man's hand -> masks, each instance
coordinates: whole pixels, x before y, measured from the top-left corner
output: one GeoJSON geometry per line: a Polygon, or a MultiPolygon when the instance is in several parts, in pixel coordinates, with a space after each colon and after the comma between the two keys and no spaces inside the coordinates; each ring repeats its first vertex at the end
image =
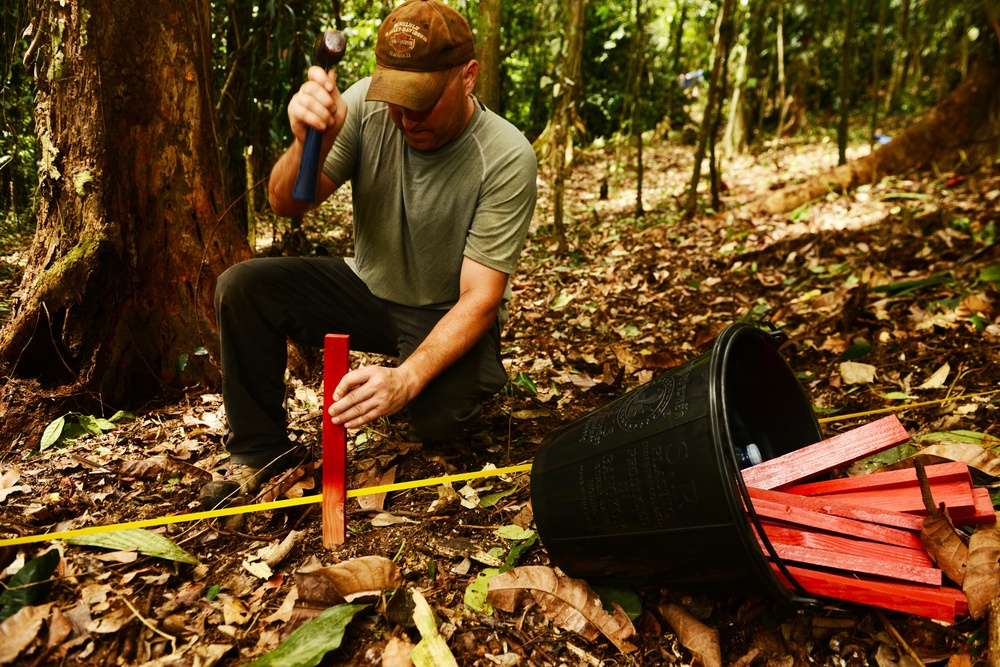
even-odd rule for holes
{"type": "Polygon", "coordinates": [[[368,366],[350,372],[344,376],[334,391],[333,397],[334,401],[329,410],[330,415],[334,424],[341,424],[348,428],[358,428],[381,417],[386,417],[402,409],[417,393],[411,388],[412,382],[407,371],[402,368],[391,368],[376,366],[368,366]]]}
{"type": "Polygon", "coordinates": [[[296,202],[291,196],[300,163],[308,127],[324,133],[320,154],[322,163],[347,119],[348,108],[336,85],[336,70],[328,72],[317,66],[309,68],[308,79],[295,94],[289,103],[287,112],[291,129],[295,138],[292,144],[274,165],[269,182],[269,202],[273,212],[281,217],[296,217],[302,215],[326,199],[337,189],[337,185],[321,171],[318,180],[315,203],[296,202]]]}
{"type": "Polygon", "coordinates": [[[292,132],[298,141],[304,142],[307,128],[311,127],[324,134],[324,155],[328,150],[345,122],[348,107],[342,98],[336,85],[336,70],[325,71],[316,65],[308,70],[308,79],[292,97],[287,110],[292,132]]]}

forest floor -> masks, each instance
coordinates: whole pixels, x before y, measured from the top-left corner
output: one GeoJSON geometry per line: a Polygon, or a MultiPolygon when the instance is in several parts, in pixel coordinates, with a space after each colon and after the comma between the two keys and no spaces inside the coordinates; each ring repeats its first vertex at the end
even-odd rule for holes
{"type": "MultiPolygon", "coordinates": [[[[843,196],[831,195],[784,216],[751,219],[740,206],[773,189],[835,165],[836,145],[820,142],[776,145],[734,160],[725,170],[725,210],[684,220],[676,209],[690,170],[691,147],[664,144],[646,148],[645,216],[635,216],[635,174],[607,168],[616,161],[610,150],[581,153],[566,194],[569,253],[555,257],[549,191],[542,185],[536,220],[513,285],[512,317],[504,332],[504,355],[512,380],[508,390],[486,403],[482,424],[462,439],[432,446],[405,438],[405,422],[395,419],[349,434],[349,489],[529,463],[547,434],[683,362],[711,353],[716,336],[735,321],[772,322],[790,338],[780,350],[811,401],[828,437],[874,420],[862,412],[894,407],[912,442],[844,473],[860,474],[909,457],[926,446],[975,442],[987,451],[996,445],[997,395],[973,396],[1000,389],[1000,320],[996,315],[1000,272],[995,223],[1000,217],[1000,171],[907,175],[843,196]],[[598,185],[607,173],[609,197],[601,200],[598,185]],[[860,368],[874,372],[860,379],[848,371],[860,368]]],[[[99,548],[62,542],[0,548],[3,583],[48,549],[61,555],[49,590],[5,626],[0,662],[21,665],[244,665],[274,649],[290,632],[336,600],[314,574],[343,563],[358,592],[395,588],[401,595],[361,597],[369,606],[313,635],[297,658],[264,658],[260,664],[312,665],[340,640],[336,628],[347,626],[341,644],[321,659],[325,665],[404,665],[399,648],[421,640],[412,620],[412,591],[423,594],[458,665],[686,665],[712,651],[680,639],[695,618],[716,631],[720,660],[727,665],[832,665],[971,664],[986,659],[986,621],[965,619],[952,625],[830,600],[806,610],[787,609],[749,583],[716,587],[665,585],[599,588],[606,603],[613,598],[634,618],[635,636],[600,619],[597,628],[565,629],[546,615],[568,608],[552,598],[508,612],[483,603],[481,574],[504,564],[553,566],[533,527],[529,474],[521,472],[448,485],[430,485],[347,501],[348,541],[336,551],[322,545],[320,508],[316,503],[222,519],[177,523],[150,529],[183,550],[184,556],[125,540],[99,548]],[[396,571],[391,587],[367,568],[396,571]],[[677,630],[676,609],[686,619],[677,630]]],[[[199,512],[198,488],[226,465],[224,410],[218,393],[192,390],[183,400],[142,410],[130,420],[98,421],[111,415],[68,415],[60,440],[32,431],[0,450],[0,538],[199,512]]],[[[289,379],[290,432],[318,457],[321,365],[316,354],[297,354],[289,379]]],[[[305,221],[308,240],[334,253],[349,251],[349,233],[334,228],[347,209],[341,198],[305,221]]],[[[16,287],[17,249],[6,249],[3,296],[16,287]]],[[[281,493],[315,495],[315,474],[303,468],[305,482],[281,485],[281,493]]],[[[354,354],[353,364],[376,361],[354,354]]]]}

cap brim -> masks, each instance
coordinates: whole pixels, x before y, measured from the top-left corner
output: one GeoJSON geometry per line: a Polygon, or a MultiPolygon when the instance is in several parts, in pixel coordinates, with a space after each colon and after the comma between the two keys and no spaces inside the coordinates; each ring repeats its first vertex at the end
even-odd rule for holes
{"type": "Polygon", "coordinates": [[[418,72],[388,68],[376,65],[366,97],[367,101],[382,101],[414,111],[424,111],[431,108],[441,96],[449,78],[451,69],[432,72],[418,72]]]}

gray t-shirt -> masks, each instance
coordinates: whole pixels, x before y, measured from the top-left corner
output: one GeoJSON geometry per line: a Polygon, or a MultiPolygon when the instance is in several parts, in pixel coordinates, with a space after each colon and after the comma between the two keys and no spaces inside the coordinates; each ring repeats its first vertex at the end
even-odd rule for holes
{"type": "Polygon", "coordinates": [[[354,268],[376,296],[406,306],[447,309],[458,301],[460,270],[464,256],[502,273],[514,273],[536,202],[537,161],[529,142],[512,124],[476,102],[474,114],[463,132],[445,147],[427,153],[411,149],[391,119],[386,103],[364,101],[370,79],[363,79],[342,94],[349,108],[346,122],[324,164],[324,173],[336,183],[352,182],[355,244],[354,268]]]}

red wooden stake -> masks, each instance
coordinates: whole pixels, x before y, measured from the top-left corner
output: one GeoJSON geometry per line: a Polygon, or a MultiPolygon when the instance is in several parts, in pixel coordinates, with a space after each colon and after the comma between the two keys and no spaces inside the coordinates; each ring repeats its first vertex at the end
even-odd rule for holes
{"type": "Polygon", "coordinates": [[[322,433],[322,528],[324,548],[330,548],[342,545],[346,540],[346,431],[343,426],[333,424],[328,411],[333,402],[333,392],[349,369],[349,335],[329,334],[325,337],[324,354],[324,375],[322,433]]]}
{"type": "Polygon", "coordinates": [[[884,418],[742,470],[742,475],[746,485],[762,489],[776,489],[806,480],[814,476],[848,464],[871,455],[885,450],[909,440],[909,434],[896,417],[892,415],[884,418]]]}

